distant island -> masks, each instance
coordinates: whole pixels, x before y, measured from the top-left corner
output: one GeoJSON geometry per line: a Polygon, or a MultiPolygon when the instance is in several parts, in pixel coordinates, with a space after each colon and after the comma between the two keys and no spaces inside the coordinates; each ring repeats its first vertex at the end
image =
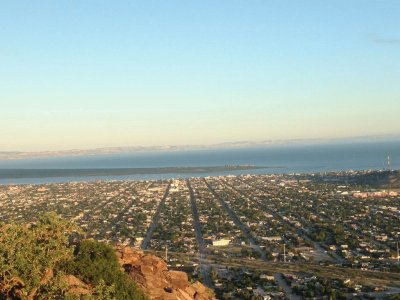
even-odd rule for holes
{"type": "Polygon", "coordinates": [[[0,169],[0,179],[46,178],[78,177],[116,176],[139,175],[165,174],[176,173],[180,173],[184,174],[193,173],[198,173],[202,174],[207,173],[215,173],[229,171],[251,170],[273,168],[282,168],[280,167],[271,167],[247,165],[228,165],[224,166],[189,167],[169,167],[147,168],[113,168],[79,169],[0,169]]]}

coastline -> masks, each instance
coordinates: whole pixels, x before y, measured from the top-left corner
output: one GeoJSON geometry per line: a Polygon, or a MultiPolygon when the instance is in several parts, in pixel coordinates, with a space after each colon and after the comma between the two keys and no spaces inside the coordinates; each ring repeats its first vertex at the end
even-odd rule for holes
{"type": "Polygon", "coordinates": [[[76,177],[96,177],[119,176],[140,175],[185,174],[197,173],[198,174],[215,173],[233,171],[240,171],[268,169],[276,169],[285,168],[280,166],[273,167],[246,165],[226,165],[228,166],[184,167],[161,167],[153,168],[155,167],[143,168],[101,168],[79,169],[0,169],[0,179],[17,179],[40,178],[53,178],[76,177]]]}

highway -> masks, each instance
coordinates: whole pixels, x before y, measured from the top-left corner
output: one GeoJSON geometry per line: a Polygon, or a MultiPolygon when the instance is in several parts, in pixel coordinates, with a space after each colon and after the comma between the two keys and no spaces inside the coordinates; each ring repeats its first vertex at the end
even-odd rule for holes
{"type": "MultiPolygon", "coordinates": [[[[400,273],[354,269],[337,266],[329,266],[313,263],[290,263],[266,261],[259,259],[235,258],[225,258],[215,255],[208,255],[206,260],[210,265],[234,267],[239,268],[246,267],[246,268],[275,273],[290,274],[295,275],[299,272],[303,272],[312,274],[316,276],[333,279],[345,280],[350,278],[355,283],[365,285],[380,286],[388,288],[392,290],[398,290],[400,287],[400,273]]],[[[188,253],[170,252],[171,255],[178,257],[183,261],[198,262],[198,255],[188,253]]],[[[146,253],[150,253],[159,255],[163,255],[163,251],[150,251],[146,250],[146,253]]]]}
{"type": "MultiPolygon", "coordinates": [[[[321,243],[319,243],[311,239],[305,231],[301,228],[296,228],[290,223],[284,220],[283,216],[273,211],[269,208],[261,201],[256,201],[259,206],[265,211],[269,213],[275,217],[275,218],[280,220],[280,221],[285,223],[296,231],[299,235],[303,237],[303,239],[313,244],[314,249],[319,252],[321,256],[326,256],[329,262],[332,258],[337,264],[341,264],[345,262],[345,260],[334,252],[330,252],[331,256],[326,255],[325,250],[321,245],[321,243]]],[[[244,183],[254,189],[266,192],[265,189],[261,188],[257,186],[246,182],[241,179],[240,180],[244,183]]],[[[237,192],[251,200],[255,201],[251,199],[241,191],[235,188],[237,192]]],[[[323,244],[322,245],[326,248],[328,247],[323,244]]],[[[227,184],[226,181],[223,182],[227,184]]]]}
{"type": "MultiPolygon", "coordinates": [[[[239,227],[249,241],[251,247],[259,253],[262,260],[267,261],[265,253],[256,242],[248,227],[243,224],[237,216],[236,214],[229,206],[220,195],[216,193],[216,192],[208,182],[204,178],[204,181],[209,189],[217,200],[219,201],[233,221],[237,227],[239,227]]],[[[286,283],[282,278],[280,274],[276,273],[275,272],[274,276],[277,282],[284,290],[286,295],[291,299],[295,300],[299,300],[300,298],[292,292],[292,290],[286,283]]]]}
{"type": "Polygon", "coordinates": [[[141,250],[146,250],[151,239],[153,233],[156,228],[159,221],[161,212],[164,210],[165,206],[166,198],[168,197],[171,184],[171,182],[169,182],[163,197],[160,203],[155,215],[154,216],[152,222],[147,231],[146,236],[141,245],[141,250]]]}
{"type": "Polygon", "coordinates": [[[191,204],[191,208],[193,217],[193,221],[196,235],[196,239],[199,247],[199,260],[201,273],[203,278],[203,282],[207,287],[212,288],[214,287],[211,277],[210,272],[211,274],[211,266],[204,261],[207,257],[207,250],[206,245],[204,241],[201,229],[199,218],[196,202],[196,198],[192,187],[189,178],[186,182],[190,193],[191,204]]]}
{"type": "MultiPolygon", "coordinates": [[[[282,277],[283,276],[279,273],[273,273],[273,275],[275,279],[279,286],[283,288],[287,297],[292,300],[300,300],[301,298],[295,294],[293,293],[292,289],[286,282],[282,277]]],[[[234,191],[240,195],[248,201],[254,202],[253,201],[252,199],[251,199],[245,194],[241,191],[237,189],[233,186],[225,181],[226,180],[221,179],[220,181],[227,187],[234,191]]]]}
{"type": "Polygon", "coordinates": [[[236,214],[229,206],[220,195],[216,193],[216,192],[211,185],[207,182],[205,178],[203,178],[204,181],[208,188],[214,196],[220,203],[228,214],[237,227],[240,228],[243,233],[246,237],[249,242],[251,247],[260,254],[261,259],[265,260],[267,258],[266,257],[265,253],[255,241],[255,240],[250,231],[240,220],[237,216],[236,214]]]}

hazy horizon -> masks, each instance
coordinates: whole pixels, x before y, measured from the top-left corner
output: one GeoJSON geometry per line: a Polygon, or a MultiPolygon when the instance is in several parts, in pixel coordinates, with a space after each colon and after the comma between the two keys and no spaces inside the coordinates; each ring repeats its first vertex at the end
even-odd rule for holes
{"type": "Polygon", "coordinates": [[[396,135],[400,133],[399,113],[400,109],[400,3],[394,0],[378,1],[222,1],[183,2],[177,1],[99,1],[95,3],[76,1],[26,1],[2,1],[0,5],[0,86],[1,90],[0,151],[49,151],[119,147],[182,145],[207,145],[239,141],[348,138],[353,136],[396,135]]]}
{"type": "Polygon", "coordinates": [[[345,143],[370,143],[391,141],[400,139],[400,134],[387,134],[385,135],[355,136],[328,138],[304,138],[282,139],[243,140],[234,140],[215,143],[193,144],[188,143],[168,144],[130,145],[119,145],[107,147],[108,146],[90,147],[78,147],[74,148],[70,147],[53,149],[49,148],[45,149],[26,151],[19,149],[15,149],[7,151],[0,149],[0,153],[34,153],[80,151],[82,151],[116,149],[136,149],[140,150],[153,149],[159,150],[176,148],[177,149],[203,148],[205,149],[217,147],[228,148],[233,147],[261,146],[288,145],[296,144],[305,145],[332,143],[336,144],[345,143]]]}
{"type": "MultiPolygon", "coordinates": [[[[95,148],[36,151],[0,151],[0,162],[13,162],[34,159],[43,159],[83,157],[105,157],[110,156],[131,155],[139,154],[138,155],[155,153],[180,153],[183,155],[191,152],[196,153],[219,151],[245,151],[259,149],[276,149],[321,147],[347,147],[364,145],[364,152],[368,152],[370,148],[374,148],[377,144],[386,147],[383,145],[396,144],[400,143],[400,135],[384,135],[382,136],[365,136],[348,138],[326,139],[305,139],[283,140],[245,141],[240,141],[215,144],[191,145],[174,145],[134,146],[106,147],[95,148]]],[[[396,154],[393,158],[397,159],[397,153],[392,145],[386,149],[385,155],[396,154]]]]}

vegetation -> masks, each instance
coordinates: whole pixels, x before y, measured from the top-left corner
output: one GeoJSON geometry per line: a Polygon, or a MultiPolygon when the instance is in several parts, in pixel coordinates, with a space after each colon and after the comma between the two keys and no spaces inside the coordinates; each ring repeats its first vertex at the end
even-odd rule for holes
{"type": "Polygon", "coordinates": [[[138,292],[135,284],[125,273],[121,272],[119,264],[113,248],[106,244],[91,240],[85,240],[76,247],[75,253],[75,257],[72,263],[68,265],[67,269],[73,274],[78,276],[86,282],[90,282],[98,285],[104,282],[108,286],[113,286],[113,294],[116,299],[143,299],[143,296],[138,292]]]}
{"type": "Polygon", "coordinates": [[[93,241],[84,241],[80,243],[73,243],[74,233],[79,233],[79,229],[73,224],[61,219],[56,215],[51,213],[43,216],[35,224],[25,225],[12,224],[0,226],[0,300],[7,299],[27,299],[31,300],[38,299],[144,299],[143,295],[125,273],[120,271],[117,259],[113,250],[110,246],[93,241]],[[86,288],[86,295],[82,297],[71,293],[67,281],[67,275],[73,275],[82,280],[86,288]]]}
{"type": "Polygon", "coordinates": [[[327,244],[339,245],[346,244],[351,247],[355,247],[357,246],[356,242],[346,236],[346,233],[343,226],[339,225],[329,224],[329,225],[321,223],[316,223],[312,229],[311,227],[310,234],[312,239],[319,242],[323,242],[327,244]]]}

